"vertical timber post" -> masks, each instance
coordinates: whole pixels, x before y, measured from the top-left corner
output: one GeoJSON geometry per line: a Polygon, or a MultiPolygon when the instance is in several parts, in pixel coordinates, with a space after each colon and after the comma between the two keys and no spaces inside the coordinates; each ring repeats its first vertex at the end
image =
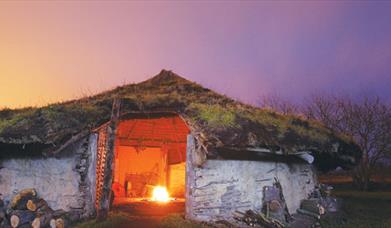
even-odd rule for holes
{"type": "Polygon", "coordinates": [[[112,198],[114,197],[112,191],[112,187],[114,167],[114,149],[115,149],[114,145],[116,133],[117,124],[119,119],[121,102],[119,98],[115,98],[113,102],[112,109],[111,118],[106,130],[105,146],[106,158],[104,162],[103,175],[103,185],[101,189],[101,195],[100,199],[97,203],[97,219],[102,220],[106,219],[111,205],[112,198]]]}
{"type": "Polygon", "coordinates": [[[188,220],[193,218],[193,200],[192,195],[194,194],[193,189],[195,185],[195,181],[194,174],[195,165],[193,163],[193,158],[195,151],[195,145],[194,138],[190,133],[187,137],[186,158],[186,164],[185,189],[185,216],[188,220]]]}

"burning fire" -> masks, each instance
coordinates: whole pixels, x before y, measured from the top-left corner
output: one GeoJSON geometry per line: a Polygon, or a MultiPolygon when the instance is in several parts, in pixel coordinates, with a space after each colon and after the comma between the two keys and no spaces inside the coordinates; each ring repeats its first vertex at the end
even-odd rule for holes
{"type": "Polygon", "coordinates": [[[169,196],[168,192],[166,188],[161,186],[156,186],[153,190],[152,196],[152,200],[154,201],[161,202],[168,202],[169,200],[169,196]]]}

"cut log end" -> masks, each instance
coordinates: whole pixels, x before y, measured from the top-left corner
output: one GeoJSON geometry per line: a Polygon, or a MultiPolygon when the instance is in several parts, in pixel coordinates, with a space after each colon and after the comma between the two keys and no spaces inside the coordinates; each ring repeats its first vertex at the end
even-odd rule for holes
{"type": "Polygon", "coordinates": [[[10,222],[12,227],[19,227],[26,224],[29,225],[36,217],[35,213],[27,210],[15,210],[17,211],[12,211],[10,215],[10,222]]]}
{"type": "Polygon", "coordinates": [[[50,227],[53,228],[65,228],[65,220],[61,218],[54,219],[54,218],[50,220],[50,227]]]}
{"type": "Polygon", "coordinates": [[[20,221],[19,217],[15,215],[12,215],[10,219],[11,227],[15,228],[19,225],[20,221]]]}
{"type": "Polygon", "coordinates": [[[55,219],[51,219],[50,222],[50,228],[56,228],[56,220],[55,219]]]}
{"type": "Polygon", "coordinates": [[[38,217],[34,219],[31,225],[32,227],[33,228],[40,228],[41,227],[41,223],[40,218],[39,219],[38,217]]]}
{"type": "Polygon", "coordinates": [[[52,218],[52,213],[50,212],[46,213],[43,213],[39,215],[40,227],[51,227],[51,221],[53,217],[52,218]]]}
{"type": "Polygon", "coordinates": [[[65,223],[63,219],[61,218],[59,218],[55,220],[55,222],[56,228],[64,228],[65,227],[65,223]]]}
{"type": "Polygon", "coordinates": [[[27,206],[26,204],[27,209],[34,212],[34,210],[35,212],[37,208],[36,203],[33,202],[33,200],[28,200],[27,202],[27,206]]]}
{"type": "Polygon", "coordinates": [[[28,201],[26,199],[30,199],[36,197],[37,195],[37,193],[35,189],[31,188],[29,189],[25,189],[21,191],[16,195],[15,195],[11,201],[11,208],[15,209],[19,209],[16,207],[21,207],[20,204],[24,204],[28,201]],[[22,201],[26,200],[25,202],[22,201]]]}

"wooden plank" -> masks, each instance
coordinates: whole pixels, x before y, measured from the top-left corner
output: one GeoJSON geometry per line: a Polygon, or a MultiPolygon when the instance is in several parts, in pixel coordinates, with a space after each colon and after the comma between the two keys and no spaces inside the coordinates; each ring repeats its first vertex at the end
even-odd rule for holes
{"type": "Polygon", "coordinates": [[[142,138],[142,141],[140,138],[136,138],[130,137],[132,138],[126,138],[120,137],[118,138],[122,144],[122,142],[130,141],[129,142],[135,141],[138,142],[156,142],[173,143],[183,143],[185,144],[187,142],[186,139],[181,139],[175,140],[160,138],[142,138]]]}
{"type": "Polygon", "coordinates": [[[54,155],[58,154],[67,148],[71,145],[77,142],[81,139],[87,136],[90,132],[89,130],[84,130],[79,133],[71,137],[68,141],[63,144],[58,148],[54,151],[51,152],[52,155],[54,155]]]}
{"type": "Polygon", "coordinates": [[[298,163],[305,163],[305,161],[299,158],[295,155],[283,155],[266,152],[268,153],[266,153],[251,151],[244,149],[219,148],[216,151],[217,157],[207,157],[210,159],[218,159],[237,160],[241,160],[262,161],[271,161],[286,162],[291,163],[289,162],[298,163]]]}

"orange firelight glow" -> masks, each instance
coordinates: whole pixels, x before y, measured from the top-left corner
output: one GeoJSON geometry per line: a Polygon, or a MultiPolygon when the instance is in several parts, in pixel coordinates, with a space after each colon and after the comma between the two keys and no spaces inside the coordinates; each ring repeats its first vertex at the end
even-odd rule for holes
{"type": "Polygon", "coordinates": [[[152,200],[154,201],[161,202],[168,202],[169,200],[169,194],[166,188],[161,186],[156,186],[153,190],[152,196],[152,200]]]}

